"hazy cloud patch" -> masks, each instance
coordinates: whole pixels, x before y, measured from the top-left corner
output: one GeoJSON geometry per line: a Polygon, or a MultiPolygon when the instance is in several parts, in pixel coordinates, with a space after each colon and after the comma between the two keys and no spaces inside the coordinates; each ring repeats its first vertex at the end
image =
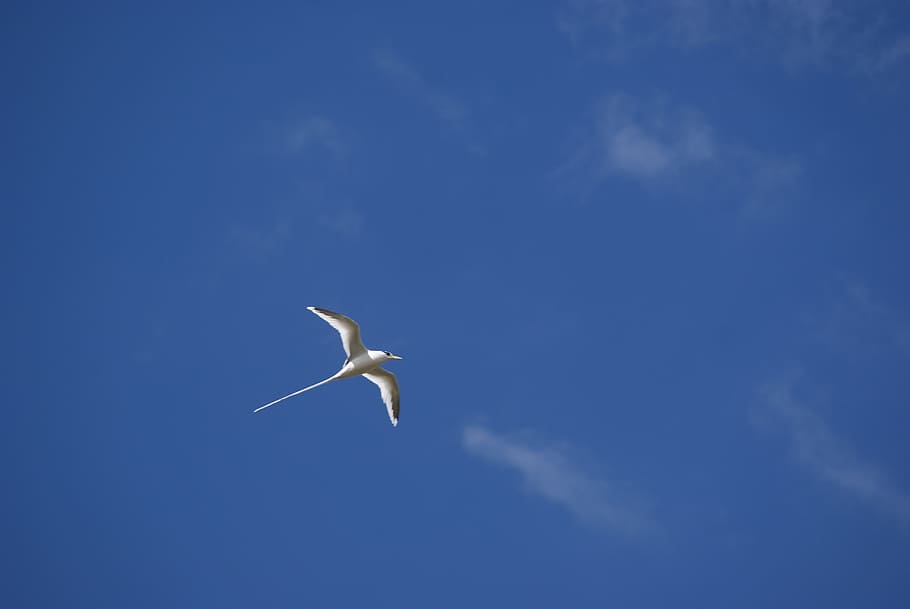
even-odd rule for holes
{"type": "Polygon", "coordinates": [[[760,58],[771,58],[792,68],[841,65],[851,70],[880,71],[892,68],[910,58],[907,32],[896,31],[890,24],[900,22],[890,5],[880,2],[850,2],[830,0],[720,0],[709,2],[702,0],[565,0],[557,14],[557,27],[574,45],[591,49],[611,61],[624,61],[635,55],[663,48],[677,51],[713,46],[723,46],[760,58]]]}
{"type": "Polygon", "coordinates": [[[714,156],[714,140],[711,128],[696,114],[690,111],[669,112],[661,108],[651,112],[643,110],[637,101],[625,95],[615,95],[607,98],[597,116],[597,137],[602,148],[603,171],[622,174],[638,179],[648,180],[675,173],[687,166],[710,162],[714,156]]]}
{"type": "Polygon", "coordinates": [[[576,130],[573,146],[565,161],[550,174],[552,178],[567,184],[587,199],[603,184],[615,179],[631,180],[649,191],[727,198],[749,218],[773,216],[791,201],[802,177],[802,167],[795,157],[776,157],[722,137],[700,112],[693,108],[672,106],[660,100],[645,100],[620,93],[607,96],[597,104],[582,128],[576,130]]]}
{"type": "Polygon", "coordinates": [[[323,116],[314,115],[306,117],[290,124],[287,128],[285,135],[285,140],[288,150],[295,153],[314,152],[320,152],[327,153],[337,159],[345,157],[348,152],[347,143],[335,121],[323,116]]]}
{"type": "Polygon", "coordinates": [[[258,259],[264,259],[276,253],[288,243],[292,236],[292,223],[290,218],[284,218],[267,225],[253,226],[247,226],[235,225],[228,230],[228,239],[237,247],[252,257],[258,259]]]}
{"type": "Polygon", "coordinates": [[[356,239],[361,235],[364,229],[366,219],[364,214],[354,209],[343,209],[330,212],[325,212],[319,216],[319,220],[320,224],[328,228],[334,232],[347,239],[356,239]]]}

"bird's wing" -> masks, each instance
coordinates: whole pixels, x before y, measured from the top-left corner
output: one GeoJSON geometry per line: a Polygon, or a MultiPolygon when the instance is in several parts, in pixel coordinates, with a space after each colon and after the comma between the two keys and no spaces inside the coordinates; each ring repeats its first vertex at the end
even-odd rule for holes
{"type": "Polygon", "coordinates": [[[344,349],[349,360],[367,351],[363,344],[361,339],[359,325],[353,320],[343,315],[331,311],[311,306],[307,309],[321,318],[338,331],[341,337],[344,349]]]}
{"type": "Polygon", "coordinates": [[[397,426],[399,414],[399,404],[400,400],[398,383],[394,374],[382,368],[376,368],[361,375],[378,386],[380,390],[382,399],[386,406],[391,421],[393,426],[397,426]]]}

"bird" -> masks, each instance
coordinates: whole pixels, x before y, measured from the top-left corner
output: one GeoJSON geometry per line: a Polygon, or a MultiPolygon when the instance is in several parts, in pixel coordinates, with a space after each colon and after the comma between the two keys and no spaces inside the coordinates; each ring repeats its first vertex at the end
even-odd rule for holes
{"type": "Polygon", "coordinates": [[[387,351],[366,349],[361,339],[360,327],[355,321],[341,314],[310,305],[307,309],[325,321],[339,333],[347,358],[339,371],[331,377],[256,408],[253,412],[256,413],[282,401],[333,381],[359,376],[363,377],[379,387],[381,397],[386,407],[392,425],[397,427],[399,415],[399,389],[396,375],[380,367],[387,362],[404,359],[387,351]]]}

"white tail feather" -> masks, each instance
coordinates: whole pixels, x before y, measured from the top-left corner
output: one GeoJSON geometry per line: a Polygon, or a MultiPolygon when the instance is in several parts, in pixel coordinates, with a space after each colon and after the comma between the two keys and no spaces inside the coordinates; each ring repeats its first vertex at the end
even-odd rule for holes
{"type": "Polygon", "coordinates": [[[299,390],[266,404],[259,407],[253,411],[255,413],[267,408],[284,400],[290,398],[334,380],[337,380],[335,375],[324,380],[312,385],[299,390]]]}

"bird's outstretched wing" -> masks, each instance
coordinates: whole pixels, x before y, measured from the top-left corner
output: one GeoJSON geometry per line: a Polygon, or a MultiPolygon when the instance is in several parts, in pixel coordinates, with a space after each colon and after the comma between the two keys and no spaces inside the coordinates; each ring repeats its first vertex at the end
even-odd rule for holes
{"type": "Polygon", "coordinates": [[[391,421],[393,426],[397,426],[399,414],[399,388],[395,375],[385,369],[379,368],[375,368],[369,372],[361,374],[363,377],[375,384],[379,387],[382,399],[386,406],[391,421]]]}
{"type": "Polygon", "coordinates": [[[321,318],[338,331],[341,337],[345,352],[349,360],[367,351],[361,340],[359,325],[353,320],[343,315],[331,311],[311,306],[307,309],[321,318]]]}

